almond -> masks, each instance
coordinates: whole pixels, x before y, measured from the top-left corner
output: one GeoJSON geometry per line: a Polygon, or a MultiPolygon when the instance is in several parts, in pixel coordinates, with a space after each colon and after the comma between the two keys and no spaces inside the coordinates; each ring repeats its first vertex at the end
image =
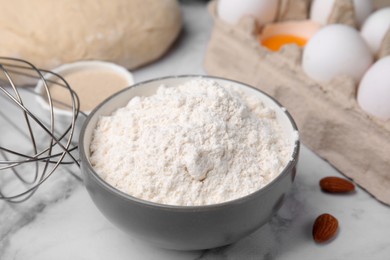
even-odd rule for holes
{"type": "Polygon", "coordinates": [[[312,233],[314,241],[318,243],[322,243],[328,241],[336,235],[338,228],[338,220],[333,216],[329,214],[325,213],[317,217],[314,223],[312,233]]]}
{"type": "Polygon", "coordinates": [[[355,186],[353,183],[348,180],[339,177],[335,177],[331,176],[333,177],[326,177],[320,180],[319,184],[322,190],[331,193],[344,193],[351,192],[355,190],[355,186]]]}

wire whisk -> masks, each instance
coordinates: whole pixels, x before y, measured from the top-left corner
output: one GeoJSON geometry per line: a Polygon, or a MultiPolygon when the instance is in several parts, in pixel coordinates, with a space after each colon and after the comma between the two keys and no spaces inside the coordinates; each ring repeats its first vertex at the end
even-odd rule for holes
{"type": "MultiPolygon", "coordinates": [[[[77,143],[74,142],[76,122],[79,116],[86,116],[80,110],[78,97],[63,77],[50,71],[37,68],[29,62],[19,59],[4,57],[0,57],[0,199],[15,203],[22,202],[30,198],[37,190],[56,170],[62,164],[79,164],[78,160],[72,152],[77,150],[77,143]],[[66,89],[73,105],[68,105],[52,99],[50,92],[53,85],[57,85],[66,89]],[[68,106],[71,113],[68,123],[65,127],[57,122],[57,118],[53,110],[56,105],[68,106]],[[49,109],[44,109],[35,101],[38,94],[47,102],[49,109]],[[36,85],[40,80],[44,89],[43,93],[36,93],[30,85],[36,85]],[[50,74],[50,81],[46,78],[50,74]]],[[[81,179],[76,174],[70,173],[76,178],[81,179]]]]}

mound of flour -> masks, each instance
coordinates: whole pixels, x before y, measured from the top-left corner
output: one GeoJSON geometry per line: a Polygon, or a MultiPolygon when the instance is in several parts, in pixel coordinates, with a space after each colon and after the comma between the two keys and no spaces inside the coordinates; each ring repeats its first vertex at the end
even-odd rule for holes
{"type": "Polygon", "coordinates": [[[98,121],[90,147],[91,155],[90,159],[94,168],[103,179],[116,188],[135,197],[154,202],[173,205],[205,205],[219,203],[235,199],[254,192],[268,183],[278,175],[290,159],[290,146],[280,127],[272,110],[264,106],[259,99],[245,95],[228,86],[222,86],[212,80],[199,78],[176,87],[160,87],[155,95],[147,97],[133,97],[127,106],[119,109],[109,116],[101,117],[98,121]]]}

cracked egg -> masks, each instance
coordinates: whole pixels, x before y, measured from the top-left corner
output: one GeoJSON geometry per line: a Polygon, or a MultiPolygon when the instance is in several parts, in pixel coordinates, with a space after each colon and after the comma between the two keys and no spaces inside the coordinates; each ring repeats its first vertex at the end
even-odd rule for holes
{"type": "Polygon", "coordinates": [[[319,23],[311,21],[306,20],[304,21],[294,21],[275,23],[265,25],[261,33],[258,38],[261,45],[267,48],[272,51],[279,51],[284,45],[291,44],[295,44],[303,48],[307,42],[321,27],[319,23]]]}

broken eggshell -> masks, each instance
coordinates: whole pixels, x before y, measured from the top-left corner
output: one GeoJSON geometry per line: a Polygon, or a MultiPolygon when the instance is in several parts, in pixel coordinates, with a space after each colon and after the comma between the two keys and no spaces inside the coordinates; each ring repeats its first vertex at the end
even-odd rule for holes
{"type": "Polygon", "coordinates": [[[305,20],[303,21],[294,21],[274,23],[265,25],[258,39],[261,44],[270,49],[276,51],[280,49],[283,45],[290,44],[296,44],[303,48],[306,43],[321,27],[319,23],[311,21],[305,20]]]}

